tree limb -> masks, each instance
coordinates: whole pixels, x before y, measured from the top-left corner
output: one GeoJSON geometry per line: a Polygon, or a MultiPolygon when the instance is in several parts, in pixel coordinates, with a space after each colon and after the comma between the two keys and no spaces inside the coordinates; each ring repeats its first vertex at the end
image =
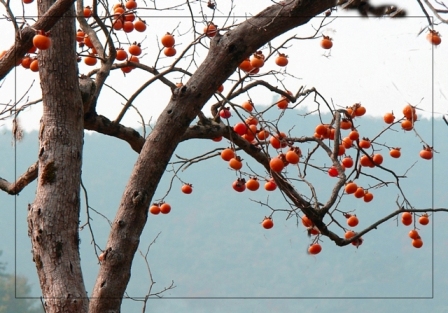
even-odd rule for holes
{"type": "Polygon", "coordinates": [[[11,183],[0,177],[0,189],[6,192],[11,195],[15,195],[22,191],[25,187],[37,178],[38,174],[38,162],[36,161],[35,163],[28,168],[26,172],[19,177],[15,182],[11,183]]]}
{"type": "Polygon", "coordinates": [[[0,80],[4,78],[24,55],[33,47],[32,40],[35,34],[35,30],[40,30],[49,31],[64,14],[73,4],[75,0],[60,0],[55,2],[47,12],[41,17],[38,20],[35,24],[30,27],[27,27],[16,33],[15,43],[0,60],[0,80]]]}

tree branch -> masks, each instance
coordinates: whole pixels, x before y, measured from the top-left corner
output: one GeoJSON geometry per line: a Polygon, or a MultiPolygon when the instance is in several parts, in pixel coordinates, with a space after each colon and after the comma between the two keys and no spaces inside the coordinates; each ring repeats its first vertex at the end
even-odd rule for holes
{"type": "Polygon", "coordinates": [[[35,30],[40,30],[49,31],[64,14],[73,4],[75,0],[58,0],[50,8],[33,26],[25,28],[16,34],[15,43],[0,60],[0,80],[4,78],[15,66],[18,60],[22,58],[33,46],[32,40],[35,34],[35,30]]]}
{"type": "Polygon", "coordinates": [[[38,174],[38,162],[36,161],[35,163],[28,168],[26,172],[19,177],[15,182],[11,183],[0,177],[0,189],[6,192],[11,195],[14,195],[18,194],[29,184],[37,178],[38,174]]]}

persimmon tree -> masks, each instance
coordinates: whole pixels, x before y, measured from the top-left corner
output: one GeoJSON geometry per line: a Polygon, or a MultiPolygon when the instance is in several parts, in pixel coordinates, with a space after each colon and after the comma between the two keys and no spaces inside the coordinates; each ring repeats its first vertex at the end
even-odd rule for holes
{"type": "MultiPolygon", "coordinates": [[[[237,174],[237,180],[228,183],[238,192],[253,191],[263,187],[268,191],[280,191],[289,205],[288,216],[307,228],[310,236],[309,254],[319,254],[323,249],[322,239],[340,246],[354,245],[358,247],[363,243],[362,236],[388,220],[400,216],[403,224],[415,226],[409,235],[415,248],[424,244],[417,230],[417,219],[421,225],[429,224],[431,212],[447,210],[414,207],[399,184],[404,176],[381,164],[385,157],[400,158],[400,147],[385,145],[381,135],[393,129],[417,133],[418,113],[414,105],[403,104],[403,112],[387,112],[383,120],[388,126],[372,138],[364,138],[360,126],[367,108],[360,103],[338,107],[319,91],[319,86],[306,88],[296,85],[286,88],[286,81],[295,77],[284,68],[293,57],[286,55],[288,47],[298,40],[319,39],[322,51],[331,51],[337,44],[321,30],[342,10],[356,10],[361,16],[398,18],[406,15],[405,10],[392,5],[374,6],[367,1],[291,0],[275,2],[255,15],[238,23],[231,22],[232,5],[226,13],[220,11],[215,1],[178,1],[171,5],[143,1],[119,3],[76,1],[76,9],[70,0],[42,0],[37,3],[38,17],[34,24],[26,14],[27,7],[36,4],[24,1],[25,15],[18,19],[10,2],[1,1],[15,31],[15,42],[0,57],[0,78],[4,79],[15,65],[39,73],[42,99],[37,102],[6,104],[2,112],[5,121],[12,114],[14,136],[21,137],[17,117],[25,108],[41,101],[43,105],[37,161],[13,183],[0,178],[0,188],[10,194],[15,195],[37,178],[36,200],[28,206],[28,223],[33,255],[47,312],[118,312],[130,277],[130,271],[148,215],[167,214],[171,211],[167,198],[152,199],[179,143],[194,138],[227,141],[223,148],[194,158],[171,161],[176,179],[180,170],[213,157],[221,156],[237,174]],[[139,155],[124,191],[105,247],[98,247],[100,269],[90,299],[86,296],[79,256],[79,228],[81,172],[84,130],[90,130],[126,141],[139,155]],[[121,122],[131,109],[139,110],[134,103],[144,90],[159,82],[173,93],[148,135],[143,117],[141,133],[121,122]],[[356,230],[358,219],[355,213],[343,210],[344,200],[353,196],[365,202],[375,201],[375,189],[396,187],[398,196],[389,213],[362,230],[356,230]],[[113,121],[107,118],[97,107],[106,88],[112,88],[121,95],[120,84],[110,87],[107,83],[113,72],[122,72],[122,80],[131,79],[135,71],[147,72],[151,77],[137,88],[113,121]],[[158,34],[157,42],[146,43],[143,35],[151,29],[150,19],[145,20],[148,11],[173,11],[184,8],[192,16],[187,25],[158,34]],[[305,133],[281,128],[281,119],[305,101],[313,101],[322,123],[305,133]],[[315,16],[319,26],[308,37],[286,36],[282,43],[274,45],[271,41],[292,29],[308,24],[315,16]],[[251,94],[262,87],[281,97],[269,106],[262,108],[251,100],[251,94]],[[311,176],[323,174],[333,177],[327,198],[317,192],[311,176]],[[314,156],[321,153],[327,156],[326,164],[315,163],[314,156]],[[155,49],[151,59],[140,60],[146,49],[155,49]],[[261,165],[262,171],[251,170],[250,163],[261,165]],[[328,121],[321,113],[326,109],[332,114],[328,121]],[[390,156],[379,152],[379,148],[390,150],[390,156]],[[205,103],[211,103],[210,113],[204,110],[205,103]],[[276,118],[266,118],[274,110],[276,118]],[[78,66],[78,61],[92,68],[78,66]],[[222,88],[225,81],[229,89],[222,88]]],[[[428,1],[418,1],[429,20],[426,31],[430,43],[437,45],[442,42],[427,11],[432,11],[439,21],[445,23],[446,7],[438,9],[428,1]]],[[[266,209],[265,218],[259,221],[266,230],[274,227],[275,210],[266,202],[260,202],[266,209]]],[[[431,159],[435,150],[420,136],[424,148],[415,154],[415,158],[431,159]]],[[[194,192],[190,182],[185,182],[182,191],[187,194],[194,192]]]]}

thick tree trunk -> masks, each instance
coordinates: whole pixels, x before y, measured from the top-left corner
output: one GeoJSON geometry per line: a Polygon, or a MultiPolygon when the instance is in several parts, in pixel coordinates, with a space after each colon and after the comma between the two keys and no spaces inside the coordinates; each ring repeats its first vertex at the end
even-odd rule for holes
{"type": "Polygon", "coordinates": [[[149,204],[168,163],[183,134],[206,102],[223,82],[233,73],[240,62],[267,42],[290,29],[304,24],[316,15],[335,5],[335,1],[329,0],[284,1],[291,4],[287,6],[273,5],[237,28],[213,39],[207,58],[185,86],[176,89],[168,105],[159,118],[152,132],[148,137],[139,156],[125,190],[109,236],[106,258],[102,262],[90,303],[90,313],[119,313],[123,295],[129,280],[132,261],[139,242],[140,236],[147,219],[149,204]]]}
{"type": "MultiPolygon", "coordinates": [[[[46,312],[51,313],[55,312],[80,313],[88,311],[88,303],[80,265],[78,225],[79,227],[80,197],[80,185],[83,139],[83,110],[77,74],[74,8],[72,7],[51,30],[52,45],[50,49],[39,53],[40,76],[43,100],[43,114],[39,136],[40,145],[37,194],[34,203],[29,206],[28,218],[29,234],[31,238],[33,258],[35,262],[46,307],[46,312]]],[[[39,1],[39,15],[43,14],[53,2],[49,0],[39,1]]]]}

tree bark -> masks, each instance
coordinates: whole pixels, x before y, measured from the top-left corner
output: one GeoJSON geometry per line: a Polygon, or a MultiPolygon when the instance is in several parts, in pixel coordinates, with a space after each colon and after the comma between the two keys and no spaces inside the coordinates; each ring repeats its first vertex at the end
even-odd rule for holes
{"type": "Polygon", "coordinates": [[[146,140],[126,187],[108,239],[106,257],[102,262],[93,292],[89,312],[94,313],[119,313],[123,295],[129,280],[132,261],[139,243],[139,239],[148,215],[148,207],[167,165],[183,134],[206,102],[223,82],[233,73],[240,62],[260,47],[279,35],[293,28],[306,23],[313,17],[335,5],[335,0],[286,1],[289,5],[273,5],[231,31],[217,36],[212,40],[209,52],[204,62],[185,85],[174,90],[170,101],[160,116],[153,130],[146,140]]]}
{"type": "MultiPolygon", "coordinates": [[[[29,234],[32,244],[33,261],[35,262],[47,313],[59,312],[81,313],[88,311],[88,301],[83,280],[80,263],[78,230],[80,207],[80,186],[83,140],[83,108],[78,83],[78,76],[76,59],[75,20],[75,12],[73,6],[55,25],[51,31],[52,44],[49,50],[39,52],[39,68],[43,102],[43,113],[39,134],[38,174],[37,194],[33,204],[29,205],[28,220],[29,234]]],[[[38,2],[39,16],[43,15],[53,3],[51,0],[44,0],[38,2]]]]}

